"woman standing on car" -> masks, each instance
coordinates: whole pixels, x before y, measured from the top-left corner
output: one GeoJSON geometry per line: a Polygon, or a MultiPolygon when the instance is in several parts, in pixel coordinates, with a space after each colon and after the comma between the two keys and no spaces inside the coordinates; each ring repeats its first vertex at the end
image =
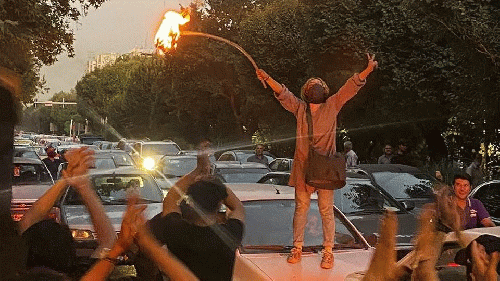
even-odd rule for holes
{"type": "Polygon", "coordinates": [[[336,147],[335,143],[336,133],[337,116],[343,105],[354,96],[365,83],[367,77],[377,66],[374,56],[368,55],[368,66],[362,73],[353,75],[336,94],[330,96],[327,84],[321,78],[311,78],[303,85],[300,100],[283,85],[274,80],[265,71],[258,69],[257,74],[258,78],[268,84],[274,92],[275,96],[284,108],[294,114],[297,120],[295,155],[289,185],[295,187],[295,210],[293,222],[294,246],[287,260],[290,263],[296,263],[301,260],[302,248],[304,241],[304,231],[307,220],[311,194],[317,191],[319,210],[322,218],[323,232],[323,257],[321,263],[322,268],[328,269],[333,267],[333,253],[335,226],[333,214],[333,208],[334,190],[318,189],[306,184],[305,175],[305,165],[308,156],[309,144],[306,111],[309,106],[312,117],[312,124],[314,129],[313,144],[315,150],[324,155],[332,155],[336,153],[336,147]]]}

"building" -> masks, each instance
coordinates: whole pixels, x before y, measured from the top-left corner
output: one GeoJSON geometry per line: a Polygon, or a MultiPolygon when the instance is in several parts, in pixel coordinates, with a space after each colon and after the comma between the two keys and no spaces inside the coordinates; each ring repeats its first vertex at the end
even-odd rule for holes
{"type": "Polygon", "coordinates": [[[92,72],[97,69],[101,69],[106,66],[114,64],[117,59],[118,59],[119,55],[120,54],[114,53],[105,53],[107,54],[102,54],[98,55],[93,59],[95,60],[89,61],[87,62],[87,66],[86,73],[88,73],[92,72]]]}

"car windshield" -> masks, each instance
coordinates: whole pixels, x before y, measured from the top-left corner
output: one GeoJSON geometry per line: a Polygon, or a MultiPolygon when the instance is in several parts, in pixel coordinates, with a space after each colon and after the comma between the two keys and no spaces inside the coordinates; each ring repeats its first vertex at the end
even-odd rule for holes
{"type": "Polygon", "coordinates": [[[365,212],[372,212],[381,213],[387,210],[398,211],[400,210],[397,203],[385,196],[366,180],[348,180],[345,187],[335,192],[335,206],[341,210],[346,215],[354,213],[365,212]]]}
{"type": "MultiPolygon", "coordinates": [[[[161,203],[163,199],[162,194],[156,184],[151,177],[144,175],[101,175],[92,177],[92,182],[96,192],[103,202],[105,204],[109,204],[118,205],[127,204],[127,197],[132,192],[137,193],[140,199],[140,201],[147,202],[161,203]]],[[[83,204],[78,194],[71,188],[67,196],[66,203],[74,205],[83,204]]]]}
{"type": "Polygon", "coordinates": [[[43,164],[14,164],[13,173],[12,175],[13,185],[50,185],[53,183],[50,174],[43,164]]]}
{"type": "Polygon", "coordinates": [[[129,154],[123,153],[115,153],[117,154],[113,154],[112,156],[117,166],[134,166],[134,162],[132,158],[129,154]]]}
{"type": "Polygon", "coordinates": [[[163,159],[159,165],[160,167],[160,171],[165,175],[169,175],[179,177],[184,175],[192,171],[196,168],[197,163],[197,159],[192,157],[187,157],[185,158],[167,159],[163,159]]]}
{"type": "Polygon", "coordinates": [[[377,172],[372,174],[376,183],[395,198],[400,199],[423,198],[428,198],[432,197],[433,193],[432,187],[433,183],[432,179],[429,175],[421,174],[400,173],[394,172],[377,172]]]}
{"type": "Polygon", "coordinates": [[[114,161],[112,157],[110,156],[106,158],[98,158],[96,157],[95,159],[93,168],[100,170],[112,169],[116,168],[115,162],[114,161]]]}
{"type": "Polygon", "coordinates": [[[175,155],[180,151],[178,147],[174,144],[168,143],[164,143],[166,144],[143,144],[142,147],[142,155],[175,155]]]}
{"type": "Polygon", "coordinates": [[[36,159],[40,159],[39,157],[34,150],[30,149],[22,148],[24,149],[15,148],[13,157],[27,158],[36,159]]]}
{"type": "Polygon", "coordinates": [[[265,175],[270,171],[264,168],[223,168],[217,170],[216,173],[224,182],[231,183],[255,183],[261,179],[265,175]]]}
{"type": "MultiPolygon", "coordinates": [[[[245,235],[242,242],[243,250],[255,249],[260,245],[262,250],[265,246],[289,246],[293,245],[293,231],[290,229],[293,224],[293,216],[295,209],[295,204],[294,200],[262,200],[258,201],[247,201],[243,203],[246,212],[245,227],[245,235]]],[[[322,245],[323,242],[321,217],[318,210],[318,206],[314,199],[312,200],[305,229],[304,246],[313,246],[322,245]]],[[[357,235],[353,234],[345,224],[335,215],[335,248],[355,247],[359,248],[362,245],[357,235]]]]}

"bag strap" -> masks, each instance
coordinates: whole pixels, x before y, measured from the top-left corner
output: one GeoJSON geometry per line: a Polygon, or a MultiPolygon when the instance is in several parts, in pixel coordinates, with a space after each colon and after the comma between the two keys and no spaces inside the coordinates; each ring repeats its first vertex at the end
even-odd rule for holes
{"type": "Polygon", "coordinates": [[[312,149],[313,149],[313,127],[312,116],[311,112],[310,105],[311,104],[307,103],[306,114],[306,118],[308,126],[308,130],[309,148],[312,149]]]}

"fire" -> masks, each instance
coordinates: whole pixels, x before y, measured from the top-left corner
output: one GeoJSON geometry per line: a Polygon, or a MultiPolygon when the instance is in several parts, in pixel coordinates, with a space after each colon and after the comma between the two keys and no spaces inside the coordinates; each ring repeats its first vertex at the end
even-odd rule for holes
{"type": "Polygon", "coordinates": [[[172,48],[176,48],[176,42],[180,35],[180,31],[179,26],[190,21],[189,14],[182,15],[173,11],[169,11],[165,13],[165,14],[162,22],[155,36],[154,40],[156,48],[160,50],[161,52],[165,52],[172,48]]]}

